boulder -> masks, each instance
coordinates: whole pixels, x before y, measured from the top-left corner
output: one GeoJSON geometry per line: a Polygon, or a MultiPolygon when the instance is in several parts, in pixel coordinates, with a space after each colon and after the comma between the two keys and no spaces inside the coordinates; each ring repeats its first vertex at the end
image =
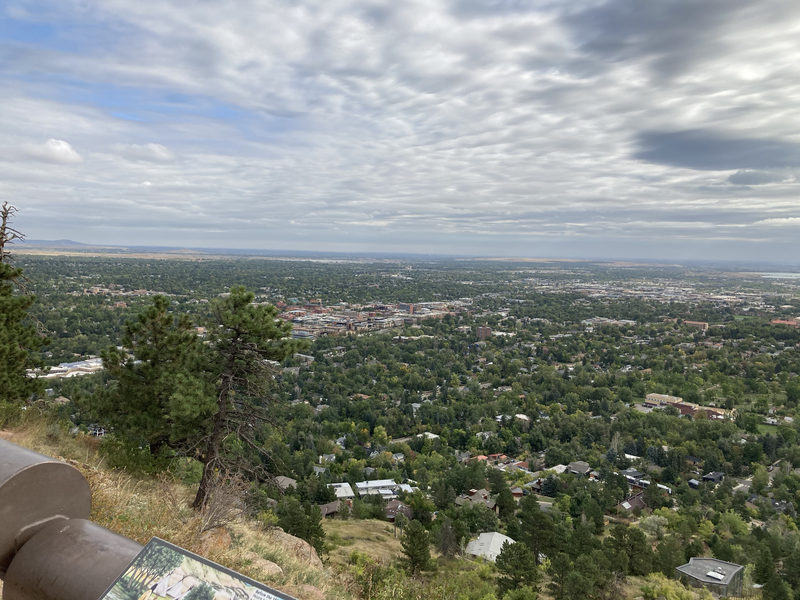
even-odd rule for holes
{"type": "Polygon", "coordinates": [[[294,536],[289,535],[279,528],[273,528],[266,535],[271,538],[274,543],[280,546],[297,558],[313,567],[323,569],[323,564],[314,548],[307,542],[294,536]]]}
{"type": "Polygon", "coordinates": [[[304,584],[299,587],[300,594],[303,599],[308,600],[325,600],[325,594],[318,588],[312,585],[308,584],[304,584]]]}
{"type": "Polygon", "coordinates": [[[263,558],[255,552],[250,551],[244,554],[245,558],[251,561],[253,567],[268,576],[282,575],[283,571],[280,566],[273,562],[263,558]]]}
{"type": "Polygon", "coordinates": [[[225,528],[219,527],[205,532],[201,535],[197,553],[203,556],[208,556],[224,552],[230,548],[232,543],[232,539],[230,534],[225,528]]]}

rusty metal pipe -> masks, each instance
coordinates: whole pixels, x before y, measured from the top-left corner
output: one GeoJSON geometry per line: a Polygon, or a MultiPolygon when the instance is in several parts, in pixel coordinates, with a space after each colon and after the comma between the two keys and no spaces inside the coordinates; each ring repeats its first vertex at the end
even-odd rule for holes
{"type": "Polygon", "coordinates": [[[72,466],[0,439],[0,579],[4,578],[12,559],[24,544],[40,531],[56,521],[63,522],[71,518],[88,519],[91,515],[91,491],[88,483],[81,473],[72,466]]]}
{"type": "Polygon", "coordinates": [[[123,572],[143,548],[140,544],[84,519],[73,520],[52,523],[28,540],[11,562],[4,583],[3,600],[97,600],[123,572]]]}

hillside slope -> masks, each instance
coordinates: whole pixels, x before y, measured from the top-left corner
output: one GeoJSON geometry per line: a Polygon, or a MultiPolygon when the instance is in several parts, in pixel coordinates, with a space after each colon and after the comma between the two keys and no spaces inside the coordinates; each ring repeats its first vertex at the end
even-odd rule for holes
{"type": "Polygon", "coordinates": [[[122,472],[106,470],[97,451],[97,439],[81,435],[75,438],[64,435],[56,426],[33,422],[16,429],[0,431],[3,438],[46,455],[65,460],[80,469],[90,483],[93,498],[92,519],[100,525],[143,544],[153,537],[164,539],[302,600],[319,600],[323,598],[347,600],[353,597],[346,590],[346,581],[331,568],[325,566],[311,546],[277,528],[265,528],[253,521],[242,519],[232,522],[225,527],[203,532],[205,518],[195,515],[188,507],[193,492],[186,487],[163,478],[135,478],[122,472]]]}

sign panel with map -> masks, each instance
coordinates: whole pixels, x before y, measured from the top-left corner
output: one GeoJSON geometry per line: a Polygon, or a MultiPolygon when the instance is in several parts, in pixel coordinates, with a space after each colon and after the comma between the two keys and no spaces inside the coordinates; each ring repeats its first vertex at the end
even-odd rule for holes
{"type": "Polygon", "coordinates": [[[100,600],[296,600],[289,596],[158,538],[153,538],[143,549],[126,570],[117,579],[100,600]]]}

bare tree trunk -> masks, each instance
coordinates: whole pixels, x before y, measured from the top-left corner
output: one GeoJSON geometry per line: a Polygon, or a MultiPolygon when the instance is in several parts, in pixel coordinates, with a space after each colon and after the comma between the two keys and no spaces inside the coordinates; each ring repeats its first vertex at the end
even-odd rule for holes
{"type": "Polygon", "coordinates": [[[196,497],[193,502],[192,507],[198,511],[204,508],[212,491],[215,467],[220,457],[220,449],[225,437],[227,430],[228,411],[230,400],[230,396],[233,392],[233,384],[235,363],[232,355],[229,359],[225,371],[222,375],[222,384],[218,399],[219,409],[214,418],[214,423],[209,439],[205,456],[203,473],[196,497]]]}
{"type": "Polygon", "coordinates": [[[0,208],[0,263],[7,263],[11,261],[12,257],[10,250],[10,246],[17,240],[24,241],[25,236],[15,229],[11,227],[11,222],[17,209],[5,201],[0,208]]]}

